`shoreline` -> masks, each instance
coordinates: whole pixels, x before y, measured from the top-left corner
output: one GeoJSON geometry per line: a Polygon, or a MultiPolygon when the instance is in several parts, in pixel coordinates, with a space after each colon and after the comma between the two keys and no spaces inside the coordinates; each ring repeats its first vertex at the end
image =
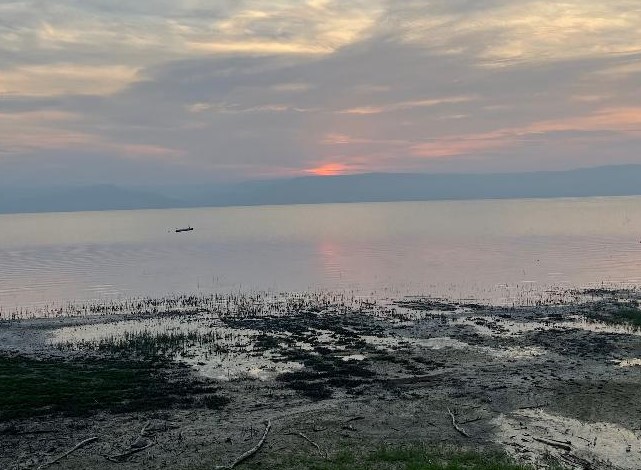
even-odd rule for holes
{"type": "Polygon", "coordinates": [[[65,460],[65,468],[115,469],[119,464],[100,456],[127,452],[145,423],[151,423],[145,437],[150,447],[127,456],[127,468],[208,468],[229,463],[259,440],[266,418],[274,424],[263,448],[243,465],[290,469],[284,456],[306,458],[318,449],[300,436],[301,432],[332,458],[347,447],[366,454],[386,446],[416,445],[506,453],[517,461],[543,468],[551,460],[565,468],[580,468],[588,461],[600,468],[641,468],[641,381],[637,362],[641,355],[638,306],[641,296],[636,290],[603,290],[584,291],[586,302],[508,308],[425,298],[400,299],[390,303],[322,294],[270,296],[220,296],[205,304],[187,296],[163,312],[152,302],[136,313],[91,315],[0,321],[0,371],[11,365],[26,376],[24,381],[51,380],[65,393],[80,393],[81,409],[70,409],[74,399],[49,403],[35,388],[31,408],[4,401],[0,432],[6,442],[0,454],[2,468],[35,468],[84,438],[99,436],[92,450],[80,449],[65,460]],[[89,375],[101,386],[76,380],[89,375]],[[123,394],[122,373],[132,382],[123,394]],[[125,375],[136,364],[137,376],[125,375]],[[55,437],[43,431],[56,428],[55,437]]]}

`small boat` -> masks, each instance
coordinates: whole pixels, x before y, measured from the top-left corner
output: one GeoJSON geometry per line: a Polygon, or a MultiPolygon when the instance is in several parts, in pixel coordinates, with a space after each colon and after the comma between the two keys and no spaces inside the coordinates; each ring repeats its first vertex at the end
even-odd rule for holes
{"type": "Polygon", "coordinates": [[[192,231],[194,230],[193,227],[189,226],[185,228],[181,228],[175,229],[175,232],[178,233],[192,231]]]}

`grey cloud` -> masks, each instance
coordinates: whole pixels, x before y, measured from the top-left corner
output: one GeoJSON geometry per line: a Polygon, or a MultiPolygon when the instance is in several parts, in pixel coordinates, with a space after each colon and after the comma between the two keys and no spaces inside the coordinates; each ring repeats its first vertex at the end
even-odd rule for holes
{"type": "MultiPolygon", "coordinates": [[[[486,171],[552,168],[628,162],[638,153],[639,139],[614,133],[563,131],[513,138],[507,146],[491,146],[442,158],[420,158],[411,149],[422,142],[437,143],[444,139],[463,139],[508,128],[525,128],[533,123],[585,116],[607,107],[641,107],[637,72],[606,79],[599,72],[639,60],[638,54],[571,57],[539,62],[517,61],[501,67],[478,60],[487,46],[499,40],[503,32],[492,29],[469,28],[452,36],[435,37],[422,43],[406,41],[407,24],[394,25],[395,18],[424,18],[434,15],[452,16],[450,23],[506,6],[506,1],[389,2],[390,14],[371,27],[363,38],[326,55],[209,54],[187,55],[173,52],[144,61],[151,49],[133,47],[121,52],[74,43],[47,50],[35,46],[36,37],[26,33],[22,49],[0,51],[3,64],[32,64],[50,62],[99,64],[123,57],[130,61],[140,56],[138,80],[113,94],[98,96],[14,97],[0,101],[0,114],[54,109],[71,113],[81,118],[58,125],[93,136],[114,146],[113,156],[103,149],[41,151],[36,155],[23,156],[20,165],[0,155],[0,173],[26,176],[30,168],[56,166],[48,174],[61,179],[110,179],[145,171],[156,179],[169,181],[178,172],[184,180],[200,178],[252,177],[269,171],[296,172],[330,160],[351,163],[375,170],[448,171],[486,171]],[[124,156],[132,145],[179,150],[173,157],[156,158],[152,155],[124,156]],[[450,102],[431,107],[394,106],[413,101],[442,99],[473,95],[472,101],[450,102]],[[359,115],[339,114],[340,109],[386,106],[394,112],[359,115]],[[326,135],[343,135],[345,142],[327,143],[326,135]],[[579,95],[600,99],[572,100],[579,95]],[[282,84],[304,84],[296,89],[282,84]]],[[[46,13],[54,16],[75,9],[105,17],[125,18],[133,29],[141,25],[141,34],[154,33],[153,25],[141,4],[121,1],[68,1],[58,8],[46,7],[46,13]]],[[[227,2],[208,10],[202,1],[191,10],[180,9],[173,1],[154,2],[154,18],[218,19],[256,3],[227,2]]],[[[279,37],[281,33],[266,26],[256,33],[261,37],[279,37]]],[[[26,25],[34,19],[23,11],[14,14],[26,25]]]]}

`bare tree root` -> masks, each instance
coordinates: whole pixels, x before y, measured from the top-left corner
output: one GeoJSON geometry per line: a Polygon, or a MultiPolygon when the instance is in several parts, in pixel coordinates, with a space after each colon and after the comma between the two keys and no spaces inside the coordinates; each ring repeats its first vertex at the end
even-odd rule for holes
{"type": "Polygon", "coordinates": [[[231,465],[227,466],[218,466],[214,468],[217,470],[231,470],[237,465],[254,455],[263,445],[270,430],[272,425],[269,419],[265,421],[266,427],[262,437],[258,443],[253,447],[244,453],[234,461],[231,465]]]}
{"type": "Polygon", "coordinates": [[[98,440],[98,437],[93,437],[86,439],[77,444],[71,449],[53,460],[49,462],[43,464],[38,467],[38,470],[44,469],[45,468],[56,463],[64,458],[68,456],[77,450],[93,442],[98,440]]]}

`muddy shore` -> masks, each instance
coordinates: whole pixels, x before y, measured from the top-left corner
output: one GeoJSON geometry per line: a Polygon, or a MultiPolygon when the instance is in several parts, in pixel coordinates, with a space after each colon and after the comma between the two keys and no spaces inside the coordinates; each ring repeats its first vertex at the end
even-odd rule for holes
{"type": "Polygon", "coordinates": [[[272,425],[261,449],[237,468],[297,468],[291,462],[314,455],[322,460],[347,448],[365,451],[387,445],[429,445],[505,452],[520,462],[542,468],[641,469],[641,332],[639,328],[641,292],[633,291],[593,291],[577,293],[576,301],[509,308],[426,298],[409,298],[384,301],[319,294],[214,298],[178,297],[162,301],[144,301],[133,307],[80,308],[49,317],[0,321],[0,452],[0,468],[27,469],[45,466],[84,440],[97,437],[50,467],[75,469],[157,468],[196,469],[228,465],[261,440],[267,419],[272,425]]]}

